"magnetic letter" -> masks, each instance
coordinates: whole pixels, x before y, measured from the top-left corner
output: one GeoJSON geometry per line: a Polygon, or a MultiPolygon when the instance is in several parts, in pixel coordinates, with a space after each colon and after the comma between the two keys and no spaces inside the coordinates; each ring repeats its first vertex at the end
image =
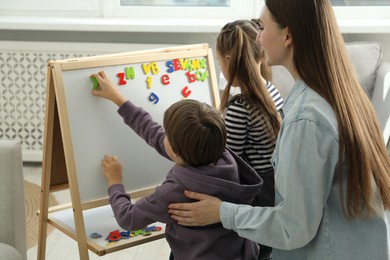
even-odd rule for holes
{"type": "Polygon", "coordinates": [[[152,87],[152,83],[153,79],[152,76],[148,76],[146,80],[147,84],[147,88],[150,89],[152,87]]]}
{"type": "Polygon", "coordinates": [[[157,74],[161,71],[160,70],[156,62],[154,62],[150,65],[152,65],[152,72],[153,74],[157,74]]]}
{"type": "Polygon", "coordinates": [[[201,59],[200,62],[200,67],[204,69],[207,69],[206,60],[207,59],[201,59]]]}
{"type": "Polygon", "coordinates": [[[190,91],[187,85],[184,89],[183,87],[182,94],[185,98],[188,97],[191,93],[191,89],[190,91]]]}
{"type": "Polygon", "coordinates": [[[157,104],[159,102],[159,98],[156,94],[152,92],[149,97],[149,101],[155,104],[157,104]]]}
{"type": "Polygon", "coordinates": [[[167,61],[166,64],[167,68],[168,66],[167,72],[170,73],[174,72],[173,63],[172,61],[167,61]]]}
{"type": "Polygon", "coordinates": [[[179,60],[177,59],[175,59],[171,62],[173,62],[173,64],[175,71],[178,70],[180,70],[181,69],[179,60]]]}
{"type": "Polygon", "coordinates": [[[204,71],[203,73],[203,77],[202,77],[201,81],[205,81],[209,76],[208,71],[204,71]]]}
{"type": "Polygon", "coordinates": [[[164,74],[163,76],[162,74],[161,81],[163,85],[169,85],[170,83],[169,79],[169,75],[168,74],[164,74]]]}
{"type": "Polygon", "coordinates": [[[151,68],[151,64],[142,64],[143,72],[144,70],[145,75],[149,74],[150,68],[151,68]]]}
{"type": "Polygon", "coordinates": [[[184,59],[181,59],[179,60],[182,70],[186,70],[188,62],[189,62],[189,59],[187,58],[183,60],[184,59]]]}
{"type": "Polygon", "coordinates": [[[199,59],[196,59],[192,60],[192,69],[195,70],[199,70],[200,68],[200,64],[199,59]]]}
{"type": "Polygon", "coordinates": [[[202,71],[197,71],[195,72],[196,78],[198,81],[202,81],[203,82],[206,78],[207,80],[208,75],[208,71],[200,72],[202,71]]]}
{"type": "Polygon", "coordinates": [[[99,86],[98,81],[95,77],[90,77],[90,79],[92,82],[93,87],[91,87],[95,90],[97,90],[99,86]]]}
{"type": "Polygon", "coordinates": [[[192,83],[196,81],[196,75],[194,74],[189,73],[191,72],[187,72],[186,74],[188,78],[188,80],[191,84],[192,83]]]}
{"type": "Polygon", "coordinates": [[[125,70],[126,75],[126,79],[133,79],[135,78],[134,67],[126,67],[125,70]]]}
{"type": "Polygon", "coordinates": [[[189,61],[186,66],[186,70],[188,71],[192,71],[193,70],[192,65],[191,61],[190,63],[189,61]]]}
{"type": "Polygon", "coordinates": [[[119,85],[125,85],[127,83],[125,79],[124,80],[125,74],[126,73],[118,73],[117,75],[119,78],[119,85]]]}

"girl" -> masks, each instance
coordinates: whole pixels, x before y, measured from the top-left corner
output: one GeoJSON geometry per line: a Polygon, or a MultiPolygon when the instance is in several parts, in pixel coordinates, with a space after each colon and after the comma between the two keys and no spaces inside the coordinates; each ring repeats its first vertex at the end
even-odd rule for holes
{"type": "Polygon", "coordinates": [[[264,48],[268,65],[285,65],[295,80],[295,84],[282,109],[284,117],[272,159],[275,170],[276,197],[274,207],[253,207],[222,202],[216,198],[196,193],[186,192],[187,196],[201,201],[188,204],[170,204],[170,213],[180,223],[186,225],[203,225],[221,221],[224,227],[236,231],[239,235],[274,248],[273,259],[389,259],[390,220],[389,216],[390,202],[390,160],[387,154],[379,124],[372,106],[359,84],[349,59],[330,4],[328,0],[266,0],[260,18],[262,29],[257,37],[264,48]]]}
{"type": "Polygon", "coordinates": [[[221,109],[225,114],[225,120],[227,128],[227,146],[245,160],[255,169],[262,178],[264,182],[261,193],[255,199],[252,205],[259,206],[274,206],[274,171],[271,162],[271,156],[274,150],[276,139],[280,126],[280,117],[277,111],[283,105],[283,100],[277,89],[268,81],[271,77],[270,67],[266,65],[264,51],[260,44],[255,40],[259,29],[258,21],[238,20],[225,25],[218,36],[216,42],[216,56],[224,76],[228,81],[221,98],[221,109]],[[229,100],[232,87],[239,88],[241,94],[236,95],[229,100]]]}

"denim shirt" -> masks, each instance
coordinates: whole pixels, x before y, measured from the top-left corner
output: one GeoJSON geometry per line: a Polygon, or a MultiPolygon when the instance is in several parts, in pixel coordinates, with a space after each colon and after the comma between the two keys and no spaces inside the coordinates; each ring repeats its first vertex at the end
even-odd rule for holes
{"type": "MultiPolygon", "coordinates": [[[[380,210],[379,216],[373,214],[370,218],[356,220],[345,217],[342,208],[339,189],[339,179],[337,173],[339,141],[337,122],[333,110],[325,100],[302,81],[298,79],[286,100],[282,112],[284,118],[273,155],[272,162],[275,169],[275,207],[252,207],[245,205],[238,205],[225,202],[221,203],[220,214],[222,223],[225,228],[234,230],[241,236],[274,248],[273,253],[273,260],[284,259],[292,260],[351,259],[389,259],[389,251],[390,223],[389,212],[385,211],[378,200],[378,206],[380,210]]],[[[343,174],[344,196],[346,192],[345,186],[346,180],[346,165],[344,161],[343,174]]]]}

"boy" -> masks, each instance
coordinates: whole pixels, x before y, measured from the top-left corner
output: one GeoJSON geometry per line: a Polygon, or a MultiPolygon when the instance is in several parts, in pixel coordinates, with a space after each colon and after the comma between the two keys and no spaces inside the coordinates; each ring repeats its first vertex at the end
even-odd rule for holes
{"type": "Polygon", "coordinates": [[[152,120],[151,116],[141,108],[137,107],[125,98],[113,85],[104,72],[91,75],[99,82],[99,89],[93,91],[93,95],[105,98],[112,101],[119,107],[118,112],[132,129],[161,155],[175,162],[163,183],[157,187],[154,193],[140,200],[133,204],[122,183],[122,166],[116,157],[106,155],[102,161],[102,171],[108,183],[109,200],[118,224],[126,230],[137,230],[157,221],[166,223],[165,235],[172,251],[171,259],[208,259],[212,260],[221,259],[257,259],[259,251],[257,243],[241,238],[238,234],[223,228],[220,223],[200,228],[190,228],[178,225],[168,214],[168,205],[173,202],[181,201],[186,202],[190,201],[184,194],[184,190],[194,190],[216,196],[224,200],[242,204],[250,204],[261,189],[262,180],[251,167],[231,151],[226,148],[226,128],[223,119],[219,113],[206,104],[193,100],[183,100],[175,103],[165,111],[163,124],[164,128],[152,120]]]}

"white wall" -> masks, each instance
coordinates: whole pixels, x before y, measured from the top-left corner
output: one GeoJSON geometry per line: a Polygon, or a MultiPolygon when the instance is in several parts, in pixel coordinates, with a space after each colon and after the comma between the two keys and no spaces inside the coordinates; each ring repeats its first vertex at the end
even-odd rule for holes
{"type": "MultiPolygon", "coordinates": [[[[134,32],[112,32],[64,31],[53,31],[19,30],[0,30],[0,41],[4,40],[11,41],[28,41],[71,42],[124,43],[137,43],[160,44],[185,44],[208,43],[213,50],[215,49],[215,40],[218,33],[214,32],[206,33],[178,33],[134,32]]],[[[355,34],[349,33],[344,35],[344,37],[347,42],[354,41],[377,41],[383,44],[383,60],[390,61],[390,33],[353,33],[355,34]]],[[[219,69],[217,65],[216,67],[219,72],[219,69]]]]}

